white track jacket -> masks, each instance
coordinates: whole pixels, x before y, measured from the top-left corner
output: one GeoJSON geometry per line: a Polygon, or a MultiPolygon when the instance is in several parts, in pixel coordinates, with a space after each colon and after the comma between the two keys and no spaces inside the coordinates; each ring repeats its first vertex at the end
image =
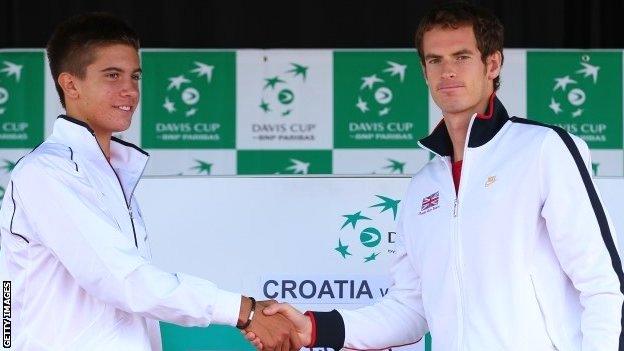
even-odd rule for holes
{"type": "Polygon", "coordinates": [[[624,282],[614,231],[590,176],[589,150],[583,141],[558,128],[515,117],[510,119],[502,104],[493,95],[487,114],[472,116],[467,139],[459,188],[456,196],[451,170],[452,145],[444,122],[419,144],[437,155],[414,176],[403,202],[398,231],[402,245],[392,270],[394,284],[389,293],[377,304],[357,310],[343,310],[314,314],[317,333],[316,344],[359,349],[378,349],[415,342],[431,331],[434,351],[609,351],[624,350],[622,323],[624,282]]]}
{"type": "Polygon", "coordinates": [[[156,319],[186,326],[205,326],[211,323],[236,325],[240,306],[240,295],[221,290],[208,281],[184,274],[170,274],[151,265],[145,226],[133,192],[148,159],[147,153],[135,146],[115,138],[111,139],[111,161],[107,161],[91,130],[86,124],[67,116],[61,116],[55,121],[53,133],[45,142],[19,161],[12,173],[0,212],[1,251],[12,283],[12,347],[17,350],[108,350],[159,350],[161,346],[156,319]]]}

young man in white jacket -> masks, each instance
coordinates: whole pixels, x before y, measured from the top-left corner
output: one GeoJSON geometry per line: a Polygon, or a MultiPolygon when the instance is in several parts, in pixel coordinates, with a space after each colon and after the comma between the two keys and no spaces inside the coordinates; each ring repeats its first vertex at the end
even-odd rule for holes
{"type": "MultiPolygon", "coordinates": [[[[69,19],[59,26],[48,43],[47,50],[51,70],[61,102],[67,113],[56,120],[52,135],[42,144],[20,160],[12,173],[0,212],[1,248],[12,285],[11,338],[7,343],[17,350],[125,350],[161,350],[158,320],[186,326],[206,326],[212,323],[235,326],[259,333],[270,339],[270,348],[282,350],[296,348],[300,344],[290,321],[283,317],[271,318],[259,313],[252,320],[255,300],[216,287],[214,283],[186,274],[164,272],[151,264],[146,232],[141,213],[133,193],[147,162],[148,154],[136,146],[112,137],[112,133],[126,130],[130,126],[132,115],[139,101],[139,81],[141,72],[138,54],[139,41],[134,31],[121,20],[107,14],[88,14],[69,19]]],[[[260,301],[257,310],[266,306],[271,302],[260,301]]]]}
{"type": "MultiPolygon", "coordinates": [[[[586,143],[560,128],[510,116],[495,95],[503,58],[503,27],[492,14],[471,4],[442,4],[424,16],[416,35],[416,43],[430,93],[443,113],[443,119],[431,134],[419,143],[436,156],[414,176],[403,202],[398,231],[402,245],[392,270],[394,283],[387,295],[377,304],[357,310],[300,313],[286,304],[273,305],[265,310],[266,314],[283,313],[296,323],[303,342],[310,346],[346,347],[352,349],[380,349],[417,342],[427,332],[431,332],[434,351],[509,351],[516,350],[609,351],[624,350],[623,321],[624,281],[613,228],[590,176],[590,155],[586,143]]],[[[262,339],[248,332],[247,336],[259,348],[263,348],[262,339]]]]}

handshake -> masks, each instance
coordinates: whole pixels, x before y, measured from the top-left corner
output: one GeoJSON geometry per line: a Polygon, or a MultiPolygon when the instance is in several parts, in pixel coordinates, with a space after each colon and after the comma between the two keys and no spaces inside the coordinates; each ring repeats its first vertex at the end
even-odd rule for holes
{"type": "Polygon", "coordinates": [[[260,301],[256,302],[253,298],[243,297],[237,326],[241,331],[247,340],[251,342],[257,350],[269,351],[298,350],[311,344],[312,340],[312,322],[309,317],[301,313],[293,307],[285,303],[278,303],[273,300],[260,301]]]}

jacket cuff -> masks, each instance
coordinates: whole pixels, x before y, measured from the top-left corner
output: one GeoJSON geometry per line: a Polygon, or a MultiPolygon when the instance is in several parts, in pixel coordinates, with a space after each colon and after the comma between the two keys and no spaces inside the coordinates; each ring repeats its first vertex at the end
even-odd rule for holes
{"type": "Polygon", "coordinates": [[[311,347],[330,347],[335,350],[339,350],[343,347],[345,340],[345,328],[343,319],[339,312],[335,310],[328,312],[313,312],[309,311],[305,313],[312,319],[313,328],[312,343],[311,347]]]}
{"type": "Polygon", "coordinates": [[[241,305],[241,294],[233,293],[223,290],[217,290],[215,297],[212,318],[212,323],[234,326],[237,324],[241,305]]]}

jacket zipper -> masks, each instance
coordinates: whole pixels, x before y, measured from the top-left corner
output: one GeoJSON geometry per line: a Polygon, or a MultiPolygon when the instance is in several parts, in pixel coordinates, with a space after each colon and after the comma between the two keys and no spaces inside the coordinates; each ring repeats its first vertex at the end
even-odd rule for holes
{"type": "MultiPolygon", "coordinates": [[[[461,247],[460,242],[458,221],[459,207],[459,191],[455,194],[454,182],[452,176],[452,170],[445,161],[445,163],[451,176],[451,189],[455,196],[452,215],[452,243],[454,247],[455,259],[455,276],[458,287],[458,296],[459,300],[458,307],[458,317],[459,323],[457,343],[459,351],[463,349],[464,319],[464,307],[463,284],[461,273],[462,262],[461,255],[461,247]]],[[[460,184],[459,188],[461,188],[461,176],[460,179],[460,184]]]]}
{"type": "Polygon", "coordinates": [[[460,239],[459,220],[459,200],[463,184],[462,179],[465,178],[467,167],[465,167],[468,148],[468,144],[470,137],[470,133],[475,117],[473,116],[470,121],[466,137],[465,142],[462,160],[462,169],[459,181],[459,185],[456,193],[455,190],[452,168],[450,164],[445,161],[451,181],[451,189],[455,196],[452,221],[453,227],[453,243],[455,247],[455,273],[458,286],[459,306],[458,304],[459,309],[458,313],[459,317],[458,344],[458,350],[463,350],[465,321],[464,320],[464,304],[465,302],[462,273],[463,262],[460,239]]]}
{"type": "MultiPolygon", "coordinates": [[[[117,180],[121,190],[122,194],[124,197],[124,201],[126,205],[131,223],[133,234],[135,246],[138,250],[138,242],[136,234],[136,230],[134,222],[133,213],[130,201],[135,188],[136,188],[136,183],[130,195],[130,200],[128,200],[124,191],[123,186],[119,177],[115,171],[112,165],[106,156],[103,150],[96,138],[96,143],[100,149],[104,158],[111,169],[117,180]]],[[[140,176],[138,177],[140,178],[144,172],[145,166],[144,166],[140,176]]],[[[95,139],[95,134],[94,137],[95,139]]]]}
{"type": "MultiPolygon", "coordinates": [[[[460,302],[459,309],[460,320],[461,324],[459,328],[458,337],[458,350],[464,350],[465,320],[464,322],[464,309],[465,300],[462,275],[461,273],[463,269],[463,257],[461,249],[459,223],[459,198],[462,197],[462,191],[465,181],[467,174],[469,162],[466,163],[469,149],[468,145],[473,124],[476,118],[476,114],[471,117],[468,128],[464,145],[462,160],[462,168],[460,176],[458,189],[455,198],[454,215],[453,219],[455,242],[457,250],[456,253],[456,269],[459,291],[459,298],[460,302]]],[[[454,191],[454,183],[451,165],[451,171],[450,173],[452,189],[454,191]]]]}
{"type": "MultiPolygon", "coordinates": [[[[132,189],[130,193],[129,202],[127,202],[127,205],[131,222],[135,244],[135,245],[138,250],[138,244],[136,234],[133,212],[131,204],[132,197],[138,183],[144,172],[145,168],[145,163],[144,165],[139,176],[132,189]]],[[[121,182],[117,175],[114,171],[114,168],[113,171],[116,175],[121,188],[123,194],[123,187],[121,186],[121,182]]],[[[110,165],[112,169],[112,166],[109,161],[109,165],[110,165]]]]}
{"type": "Polygon", "coordinates": [[[120,179],[109,160],[105,157],[112,171],[115,175],[119,185],[122,193],[124,197],[124,201],[126,205],[131,223],[133,234],[135,246],[138,250],[138,243],[136,235],[136,231],[134,222],[133,213],[130,201],[126,196],[120,179]]]}

